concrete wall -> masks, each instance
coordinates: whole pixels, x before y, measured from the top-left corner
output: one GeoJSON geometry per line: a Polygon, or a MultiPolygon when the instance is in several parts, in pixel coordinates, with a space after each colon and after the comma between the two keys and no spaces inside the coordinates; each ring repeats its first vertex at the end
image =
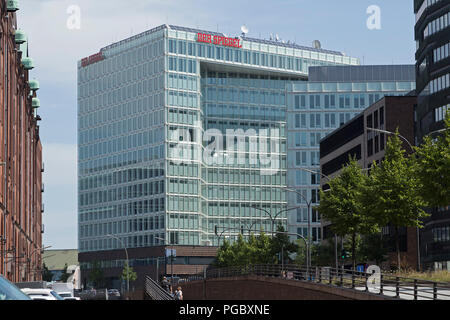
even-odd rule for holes
{"type": "Polygon", "coordinates": [[[292,281],[281,279],[258,276],[246,276],[242,277],[235,277],[216,279],[212,279],[205,281],[197,281],[181,284],[184,300],[386,300],[386,298],[373,294],[364,293],[349,289],[328,286],[323,284],[317,284],[299,281],[292,281]]]}

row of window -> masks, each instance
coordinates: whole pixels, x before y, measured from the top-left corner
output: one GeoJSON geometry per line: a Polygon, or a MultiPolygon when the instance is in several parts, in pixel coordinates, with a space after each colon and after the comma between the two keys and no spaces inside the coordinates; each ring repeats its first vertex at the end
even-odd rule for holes
{"type": "Polygon", "coordinates": [[[212,168],[210,169],[202,169],[202,179],[208,183],[221,184],[232,184],[255,185],[284,185],[286,178],[286,171],[280,171],[270,175],[262,175],[260,170],[248,170],[226,169],[220,169],[212,168]]]}
{"type": "Polygon", "coordinates": [[[189,76],[181,74],[173,73],[168,73],[167,78],[168,76],[168,80],[167,84],[169,88],[185,90],[196,91],[198,90],[198,78],[194,76],[189,76]]]}
{"type": "Polygon", "coordinates": [[[154,144],[162,142],[164,139],[164,132],[160,127],[149,131],[116,138],[109,141],[99,142],[83,146],[79,145],[79,154],[80,152],[79,161],[103,156],[118,152],[122,153],[127,150],[145,147],[143,152],[149,155],[150,153],[155,154],[156,148],[160,148],[160,146],[149,147],[154,144]]]}
{"type": "Polygon", "coordinates": [[[164,204],[165,198],[157,198],[153,199],[149,199],[136,201],[128,201],[123,203],[113,204],[106,206],[98,208],[92,209],[80,209],[79,222],[96,221],[110,219],[119,217],[123,217],[137,215],[141,215],[149,213],[159,212],[164,210],[164,204]]]}
{"type": "Polygon", "coordinates": [[[434,63],[447,58],[450,54],[450,43],[447,43],[433,50],[433,59],[434,63]]]}
{"type": "MultiPolygon", "coordinates": [[[[113,120],[118,118],[113,116],[114,112],[118,115],[125,116],[125,112],[128,115],[137,113],[128,110],[136,110],[136,108],[143,110],[138,113],[152,110],[164,106],[164,92],[156,93],[154,91],[160,89],[151,90],[150,88],[146,91],[147,97],[143,94],[139,95],[130,94],[130,98],[123,98],[122,102],[119,103],[120,89],[111,92],[89,97],[78,102],[79,106],[79,116],[94,116],[88,113],[97,112],[102,109],[106,109],[106,119],[113,120]],[[149,94],[153,92],[153,96],[149,94]],[[126,110],[122,110],[123,107],[126,110]]],[[[135,90],[139,91],[139,85],[133,86],[133,92],[135,90]]]]}
{"type": "Polygon", "coordinates": [[[170,195],[167,197],[168,201],[168,211],[173,212],[192,212],[197,213],[199,208],[199,198],[197,197],[190,197],[174,196],[170,195]]]}
{"type": "MultiPolygon", "coordinates": [[[[296,221],[298,223],[307,223],[308,221],[308,217],[309,213],[308,212],[308,208],[304,208],[306,207],[302,208],[297,208],[296,221]]],[[[318,223],[321,221],[319,212],[317,210],[313,209],[311,215],[311,222],[314,223],[318,223]]]]}
{"type": "Polygon", "coordinates": [[[169,181],[169,186],[168,191],[169,193],[182,194],[186,194],[197,195],[198,193],[198,180],[192,179],[178,179],[170,178],[169,181]]]}
{"type": "Polygon", "coordinates": [[[280,188],[256,187],[251,187],[215,186],[209,186],[201,189],[203,196],[211,200],[226,200],[249,201],[285,201],[286,199],[285,191],[280,188]]]}
{"type": "Polygon", "coordinates": [[[82,191],[90,189],[101,188],[109,186],[113,186],[124,183],[137,182],[141,180],[145,180],[164,176],[164,170],[159,168],[135,168],[131,169],[127,169],[106,174],[88,177],[79,179],[79,190],[82,191]]]}
{"type": "Polygon", "coordinates": [[[379,100],[379,98],[383,95],[379,93],[370,94],[364,93],[356,94],[321,94],[299,95],[294,95],[294,109],[321,109],[338,108],[364,108],[370,105],[379,100]]]}
{"type": "Polygon", "coordinates": [[[430,93],[432,94],[446,89],[450,87],[450,74],[446,74],[430,81],[430,93]]]}
{"type": "Polygon", "coordinates": [[[450,226],[444,226],[440,227],[436,227],[432,229],[432,237],[434,242],[445,242],[450,241],[450,226]]]}
{"type": "MultiPolygon", "coordinates": [[[[309,66],[325,65],[329,65],[331,62],[320,61],[316,60],[297,58],[286,56],[249,51],[240,49],[226,48],[218,46],[190,43],[180,40],[169,39],[168,44],[168,49],[169,53],[180,54],[227,61],[261,66],[274,68],[285,69],[307,73],[309,66]]],[[[325,61],[326,55],[314,52],[311,53],[312,58],[318,59],[320,55],[325,61]]],[[[343,58],[338,56],[336,58],[338,59],[343,58]]]]}
{"type": "Polygon", "coordinates": [[[316,166],[320,165],[320,151],[296,151],[295,154],[295,166],[308,166],[313,165],[311,166],[316,166]],[[309,158],[308,160],[308,156],[309,154],[309,158]]]}
{"type": "MultiPolygon", "coordinates": [[[[195,214],[184,214],[172,213],[168,215],[168,229],[184,229],[197,230],[199,227],[199,216],[195,214]]],[[[194,211],[192,210],[187,210],[190,211],[194,211]]],[[[182,211],[184,210],[179,210],[182,211]]]]}
{"type": "Polygon", "coordinates": [[[193,108],[198,108],[199,106],[199,99],[197,93],[192,93],[180,91],[167,90],[167,104],[170,106],[177,106],[193,108]]]}
{"type": "Polygon", "coordinates": [[[297,132],[293,133],[290,133],[294,135],[294,145],[291,147],[319,147],[320,145],[320,140],[324,135],[325,137],[325,133],[315,132],[307,133],[309,132],[297,132]]]}
{"type": "Polygon", "coordinates": [[[296,173],[295,178],[295,183],[297,186],[308,185],[319,185],[320,183],[320,174],[318,173],[313,173],[302,170],[296,170],[295,173],[296,173]]]}
{"type": "Polygon", "coordinates": [[[113,189],[98,191],[80,192],[79,196],[80,198],[80,206],[88,205],[92,205],[116,201],[127,200],[144,197],[153,196],[164,193],[164,179],[159,181],[154,181],[146,183],[132,185],[121,187],[117,187],[113,189]]]}
{"type": "MultiPolygon", "coordinates": [[[[100,250],[123,249],[123,245],[127,248],[131,248],[151,246],[156,245],[162,245],[165,243],[158,238],[164,239],[164,233],[155,233],[153,234],[139,235],[124,237],[119,237],[122,242],[116,241],[116,239],[109,237],[105,239],[90,240],[84,241],[80,241],[80,251],[96,251],[100,250]]],[[[115,266],[119,267],[123,267],[126,261],[117,261],[117,263],[113,264],[109,261],[101,261],[100,267],[115,266]]],[[[142,259],[139,260],[135,259],[130,260],[130,266],[139,263],[141,266],[143,263],[142,259]]],[[[86,267],[86,263],[84,263],[84,267],[86,267]]]]}
{"type": "MultiPolygon", "coordinates": [[[[155,110],[158,106],[162,105],[162,94],[144,97],[134,101],[122,105],[110,106],[105,109],[99,107],[89,114],[82,114],[81,111],[78,118],[79,126],[79,131],[83,131],[88,128],[97,127],[103,124],[107,124],[112,125],[108,132],[103,132],[102,139],[114,135],[126,134],[131,130],[139,130],[136,128],[142,129],[142,124],[137,123],[133,124],[135,128],[130,127],[125,130],[123,126],[127,125],[123,122],[129,120],[124,118],[134,117],[138,118],[148,117],[148,121],[145,128],[148,126],[163,123],[163,118],[161,114],[162,110],[155,110]],[[126,120],[117,121],[117,119],[124,119],[126,120]]],[[[132,120],[136,122],[140,120],[132,120]]],[[[144,119],[141,121],[147,121],[144,119]]]]}
{"type": "Polygon", "coordinates": [[[195,125],[198,120],[199,122],[199,113],[196,111],[190,111],[183,109],[168,108],[167,111],[167,119],[169,123],[185,124],[190,125],[195,125]]]}
{"type": "Polygon", "coordinates": [[[435,122],[438,122],[444,120],[446,116],[447,112],[449,112],[450,110],[450,104],[448,104],[448,105],[440,107],[435,109],[435,122]]]}
{"type": "Polygon", "coordinates": [[[276,108],[262,107],[242,105],[208,104],[207,103],[204,113],[206,117],[210,117],[227,118],[256,120],[277,121],[286,121],[285,108],[276,108]]]}
{"type": "Polygon", "coordinates": [[[78,85],[79,91],[79,97],[83,99],[101,93],[110,92],[125,86],[126,85],[141,85],[141,91],[146,91],[150,88],[154,88],[155,86],[160,84],[161,78],[163,76],[156,76],[160,73],[164,71],[164,59],[159,59],[150,62],[134,66],[128,69],[105,75],[101,77],[98,74],[96,78],[83,81],[81,72],[79,73],[80,77],[78,85]]]}
{"type": "MultiPolygon", "coordinates": [[[[320,227],[311,227],[312,236],[311,238],[313,242],[316,242],[321,241],[322,235],[322,231],[320,227]]],[[[297,233],[305,238],[308,238],[308,229],[307,227],[303,227],[301,228],[297,228],[297,233]]],[[[299,239],[301,238],[299,237],[298,237],[299,239]]]]}
{"type": "Polygon", "coordinates": [[[442,30],[446,28],[450,25],[450,12],[447,13],[432,21],[426,26],[423,32],[423,37],[425,38],[442,30]]]}
{"type": "Polygon", "coordinates": [[[131,219],[120,221],[90,224],[84,225],[80,225],[79,229],[80,233],[80,238],[95,237],[102,236],[110,234],[118,234],[136,232],[143,231],[158,230],[164,228],[164,216],[162,215],[160,216],[152,216],[143,218],[135,219],[131,219]]]}
{"type": "Polygon", "coordinates": [[[164,159],[165,154],[164,149],[164,145],[160,145],[152,148],[144,148],[144,149],[126,152],[106,157],[84,161],[79,161],[79,174],[82,176],[90,174],[94,174],[105,170],[110,170],[134,164],[152,161],[155,160],[164,159]]]}
{"type": "Polygon", "coordinates": [[[283,137],[285,136],[286,128],[284,123],[272,123],[257,121],[243,121],[242,117],[238,117],[242,121],[232,120],[210,120],[209,118],[205,124],[204,130],[215,129],[222,133],[225,137],[227,130],[231,130],[236,133],[240,130],[242,130],[244,135],[253,135],[255,134],[250,134],[249,130],[254,130],[258,132],[259,136],[270,136],[273,131],[273,136],[277,136],[278,131],[278,136],[283,137]]]}
{"type": "Polygon", "coordinates": [[[210,85],[231,86],[240,88],[244,87],[251,88],[271,89],[272,90],[279,89],[284,91],[286,88],[286,84],[290,81],[299,81],[299,78],[291,77],[293,78],[286,77],[282,77],[262,75],[240,73],[226,72],[218,72],[207,70],[209,71],[201,71],[201,80],[202,86],[210,85]]]}
{"type": "Polygon", "coordinates": [[[296,203],[299,204],[307,204],[307,200],[312,202],[310,203],[318,203],[319,201],[319,189],[314,188],[312,189],[302,189],[296,188],[297,193],[295,194],[296,198],[296,203]],[[310,193],[310,197],[308,197],[309,192],[310,193]]]}
{"type": "Polygon", "coordinates": [[[206,94],[206,100],[210,101],[227,102],[234,102],[250,104],[267,105],[271,105],[286,106],[285,93],[280,91],[262,91],[239,89],[220,87],[217,88],[209,86],[205,88],[206,94]]]}
{"type": "Polygon", "coordinates": [[[164,40],[161,40],[150,43],[148,43],[144,46],[138,47],[133,49],[107,58],[94,64],[89,65],[86,67],[79,69],[79,78],[82,82],[91,80],[96,78],[102,76],[125,69],[127,69],[137,64],[141,61],[151,60],[158,56],[164,55],[164,40]]]}
{"type": "Polygon", "coordinates": [[[171,71],[176,71],[180,72],[196,74],[197,72],[197,62],[196,60],[180,58],[173,57],[169,57],[168,60],[168,70],[171,71]]]}
{"type": "MultiPolygon", "coordinates": [[[[251,217],[256,218],[269,218],[269,211],[273,218],[276,216],[281,219],[286,217],[286,211],[280,213],[280,211],[286,209],[284,204],[266,203],[262,204],[230,202],[228,201],[218,202],[208,201],[204,209],[203,207],[204,213],[208,213],[209,216],[230,217],[238,217],[247,218],[251,217]]],[[[241,219],[241,225],[248,224],[248,219],[241,219]]],[[[229,219],[235,221],[239,221],[236,219],[229,219]]],[[[214,231],[214,228],[209,230],[214,231]]],[[[219,222],[222,224],[224,222],[219,222]]]]}

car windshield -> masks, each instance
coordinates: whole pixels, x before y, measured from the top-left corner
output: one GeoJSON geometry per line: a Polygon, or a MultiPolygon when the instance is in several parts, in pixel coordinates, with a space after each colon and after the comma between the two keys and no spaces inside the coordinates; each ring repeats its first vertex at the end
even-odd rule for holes
{"type": "Polygon", "coordinates": [[[54,291],[49,292],[58,300],[64,300],[64,298],[63,298],[58,294],[54,291]]]}
{"type": "Polygon", "coordinates": [[[10,282],[1,276],[0,277],[0,300],[31,300],[31,298],[10,282]]]}
{"type": "Polygon", "coordinates": [[[59,293],[60,296],[64,298],[67,297],[71,297],[71,294],[69,293],[59,293]]]}

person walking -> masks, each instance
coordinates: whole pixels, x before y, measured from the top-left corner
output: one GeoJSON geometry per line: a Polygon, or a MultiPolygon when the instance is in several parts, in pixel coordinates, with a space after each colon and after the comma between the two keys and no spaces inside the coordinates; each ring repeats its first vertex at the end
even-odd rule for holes
{"type": "Polygon", "coordinates": [[[183,300],[183,295],[181,287],[178,287],[175,292],[174,299],[177,300],[183,300]]]}

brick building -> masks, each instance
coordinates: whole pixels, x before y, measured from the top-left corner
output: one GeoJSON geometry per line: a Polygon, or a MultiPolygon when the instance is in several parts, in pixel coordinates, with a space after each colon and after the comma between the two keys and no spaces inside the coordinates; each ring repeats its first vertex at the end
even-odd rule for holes
{"type": "Polygon", "coordinates": [[[42,147],[39,135],[39,122],[40,118],[36,113],[36,109],[39,105],[39,101],[36,97],[36,91],[39,86],[37,81],[29,80],[29,70],[33,68],[33,61],[28,56],[28,46],[25,35],[22,31],[17,29],[16,10],[18,10],[17,1],[10,1],[0,0],[0,98],[1,102],[0,117],[0,273],[13,282],[40,280],[42,236],[43,229],[42,220],[42,174],[43,170],[42,159],[42,147]]]}

